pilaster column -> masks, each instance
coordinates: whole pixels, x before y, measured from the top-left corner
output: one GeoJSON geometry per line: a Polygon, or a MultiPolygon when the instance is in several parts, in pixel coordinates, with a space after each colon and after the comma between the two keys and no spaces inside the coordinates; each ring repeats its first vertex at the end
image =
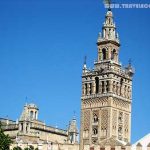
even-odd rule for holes
{"type": "Polygon", "coordinates": [[[113,90],[113,81],[111,79],[109,83],[110,83],[109,87],[110,86],[109,90],[112,94],[113,90]]]}
{"type": "Polygon", "coordinates": [[[23,122],[23,133],[26,133],[26,122],[23,122]]]}
{"type": "Polygon", "coordinates": [[[95,94],[95,82],[92,82],[92,94],[95,94]]]}
{"type": "Polygon", "coordinates": [[[90,83],[87,83],[87,95],[90,95],[90,83]]]}
{"type": "Polygon", "coordinates": [[[127,87],[127,98],[129,98],[129,92],[130,90],[128,86],[127,87]]]}
{"type": "Polygon", "coordinates": [[[122,84],[121,91],[121,96],[125,97],[124,96],[124,84],[122,84]]]}
{"type": "Polygon", "coordinates": [[[108,59],[111,59],[111,48],[109,46],[108,51],[108,59]]]}
{"type": "Polygon", "coordinates": [[[98,61],[101,61],[102,59],[102,53],[101,49],[98,53],[98,61]]]}
{"type": "Polygon", "coordinates": [[[82,84],[82,94],[84,97],[85,93],[85,84],[82,84]]]}
{"type": "Polygon", "coordinates": [[[33,121],[36,117],[35,114],[35,111],[33,111],[33,119],[32,117],[33,121]]]}
{"type": "Polygon", "coordinates": [[[92,142],[92,121],[93,117],[92,119],[93,114],[92,113],[92,108],[90,111],[90,117],[89,115],[90,119],[90,123],[89,134],[89,143],[91,146],[92,142]]]}
{"type": "Polygon", "coordinates": [[[120,95],[120,84],[118,82],[118,95],[120,95]]]}
{"type": "Polygon", "coordinates": [[[102,81],[99,81],[99,92],[101,95],[102,91],[102,81]]]}
{"type": "Polygon", "coordinates": [[[113,82],[113,93],[116,94],[116,82],[113,82]]]}
{"type": "Polygon", "coordinates": [[[80,141],[79,150],[83,150],[84,144],[83,146],[84,142],[83,144],[83,137],[84,139],[83,134],[83,130],[84,116],[84,112],[81,108],[81,117],[80,130],[80,141]]]}
{"type": "Polygon", "coordinates": [[[130,86],[129,97],[131,100],[132,98],[132,88],[130,86]]]}
{"type": "Polygon", "coordinates": [[[107,82],[105,80],[104,83],[104,93],[107,93],[106,88],[107,88],[106,85],[107,87],[107,82]]]}

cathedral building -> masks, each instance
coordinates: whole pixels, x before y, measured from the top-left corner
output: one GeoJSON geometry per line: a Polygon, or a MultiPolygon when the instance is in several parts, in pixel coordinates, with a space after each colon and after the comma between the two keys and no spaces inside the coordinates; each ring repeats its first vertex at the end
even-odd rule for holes
{"type": "MultiPolygon", "coordinates": [[[[131,116],[132,94],[132,79],[134,74],[134,70],[130,62],[126,67],[122,67],[122,66],[119,60],[120,45],[119,36],[116,30],[116,27],[111,9],[108,9],[106,13],[104,22],[102,26],[102,33],[99,33],[97,41],[97,61],[94,62],[94,69],[88,69],[85,61],[82,72],[82,85],[81,108],[81,115],[80,138],[78,143],[78,132],[76,119],[74,118],[70,121],[68,129],[63,130],[55,127],[47,126],[45,123],[38,120],[38,116],[39,108],[34,104],[26,104],[21,115],[19,120],[15,122],[7,119],[0,119],[5,133],[10,135],[14,142],[11,147],[12,150],[16,145],[22,148],[33,146],[41,150],[131,150],[132,147],[130,143],[131,137],[131,116]]],[[[140,141],[134,145],[134,150],[142,150],[140,141]]],[[[147,150],[150,150],[150,144],[148,144],[148,147],[145,146],[147,150]]],[[[143,139],[142,142],[147,144],[148,142],[143,142],[143,139]]]]}

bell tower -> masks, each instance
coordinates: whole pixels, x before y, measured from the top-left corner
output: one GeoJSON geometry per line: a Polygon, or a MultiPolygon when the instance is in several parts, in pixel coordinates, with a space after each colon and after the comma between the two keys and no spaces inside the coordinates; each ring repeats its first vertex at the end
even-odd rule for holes
{"type": "Polygon", "coordinates": [[[116,26],[113,20],[113,13],[109,8],[105,16],[105,20],[102,27],[102,33],[99,33],[97,44],[98,55],[97,59],[94,63],[94,68],[91,70],[88,69],[85,62],[83,67],[82,76],[82,85],[81,108],[81,119],[80,142],[80,150],[83,150],[85,145],[89,145],[92,146],[98,144],[104,140],[113,138],[114,139],[125,142],[125,143],[130,142],[131,122],[131,113],[132,91],[132,77],[134,72],[130,63],[126,68],[123,68],[119,60],[119,53],[120,45],[118,33],[116,31],[116,26]]]}

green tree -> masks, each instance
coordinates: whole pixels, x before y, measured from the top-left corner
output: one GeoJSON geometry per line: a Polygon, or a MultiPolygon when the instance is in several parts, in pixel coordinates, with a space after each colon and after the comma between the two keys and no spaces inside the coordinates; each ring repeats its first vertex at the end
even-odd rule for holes
{"type": "Polygon", "coordinates": [[[10,137],[8,136],[10,135],[5,135],[3,129],[2,130],[2,125],[0,121],[0,150],[9,150],[9,148],[12,143],[12,141],[10,137]]]}
{"type": "Polygon", "coordinates": [[[24,150],[34,150],[34,148],[31,144],[29,147],[30,148],[24,148],[24,150]]]}
{"type": "Polygon", "coordinates": [[[24,150],[31,150],[28,148],[24,148],[24,150]]]}
{"type": "Polygon", "coordinates": [[[18,146],[17,146],[12,149],[14,150],[22,150],[22,148],[18,146]]]}

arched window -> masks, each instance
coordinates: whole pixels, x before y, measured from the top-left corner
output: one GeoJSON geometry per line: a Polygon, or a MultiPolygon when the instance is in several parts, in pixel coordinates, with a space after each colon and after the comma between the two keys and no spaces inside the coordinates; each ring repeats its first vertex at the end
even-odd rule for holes
{"type": "Polygon", "coordinates": [[[104,86],[104,81],[102,81],[102,93],[104,93],[104,88],[105,84],[104,86]]]}
{"type": "Polygon", "coordinates": [[[121,112],[119,112],[119,116],[118,119],[119,123],[122,123],[123,119],[123,113],[121,112]]]}
{"type": "Polygon", "coordinates": [[[98,118],[96,114],[94,114],[93,120],[94,122],[98,122],[98,118]]]}
{"type": "Polygon", "coordinates": [[[107,81],[106,90],[108,93],[109,91],[109,86],[110,88],[109,81],[107,81]]]}
{"type": "Polygon", "coordinates": [[[114,60],[115,59],[115,55],[116,51],[115,48],[112,52],[111,50],[111,60],[114,60]]]}
{"type": "Polygon", "coordinates": [[[23,131],[23,123],[21,123],[21,131],[23,131]]]}
{"type": "Polygon", "coordinates": [[[95,79],[96,89],[96,93],[100,92],[99,91],[99,78],[97,76],[95,79]]]}
{"type": "Polygon", "coordinates": [[[98,132],[97,128],[95,128],[94,127],[93,132],[94,135],[98,134],[98,132]]]}
{"type": "Polygon", "coordinates": [[[92,83],[90,83],[90,96],[92,93],[92,83]]]}
{"type": "Polygon", "coordinates": [[[122,135],[122,127],[119,127],[118,130],[119,137],[120,136],[122,135]]]}
{"type": "Polygon", "coordinates": [[[87,82],[85,85],[85,95],[87,95],[87,82]]]}
{"type": "Polygon", "coordinates": [[[33,119],[33,111],[30,111],[30,118],[33,119]]]}
{"type": "Polygon", "coordinates": [[[28,131],[28,122],[26,125],[26,134],[28,131]]]}
{"type": "Polygon", "coordinates": [[[103,48],[102,51],[102,56],[103,60],[106,60],[106,49],[103,48]]]}

